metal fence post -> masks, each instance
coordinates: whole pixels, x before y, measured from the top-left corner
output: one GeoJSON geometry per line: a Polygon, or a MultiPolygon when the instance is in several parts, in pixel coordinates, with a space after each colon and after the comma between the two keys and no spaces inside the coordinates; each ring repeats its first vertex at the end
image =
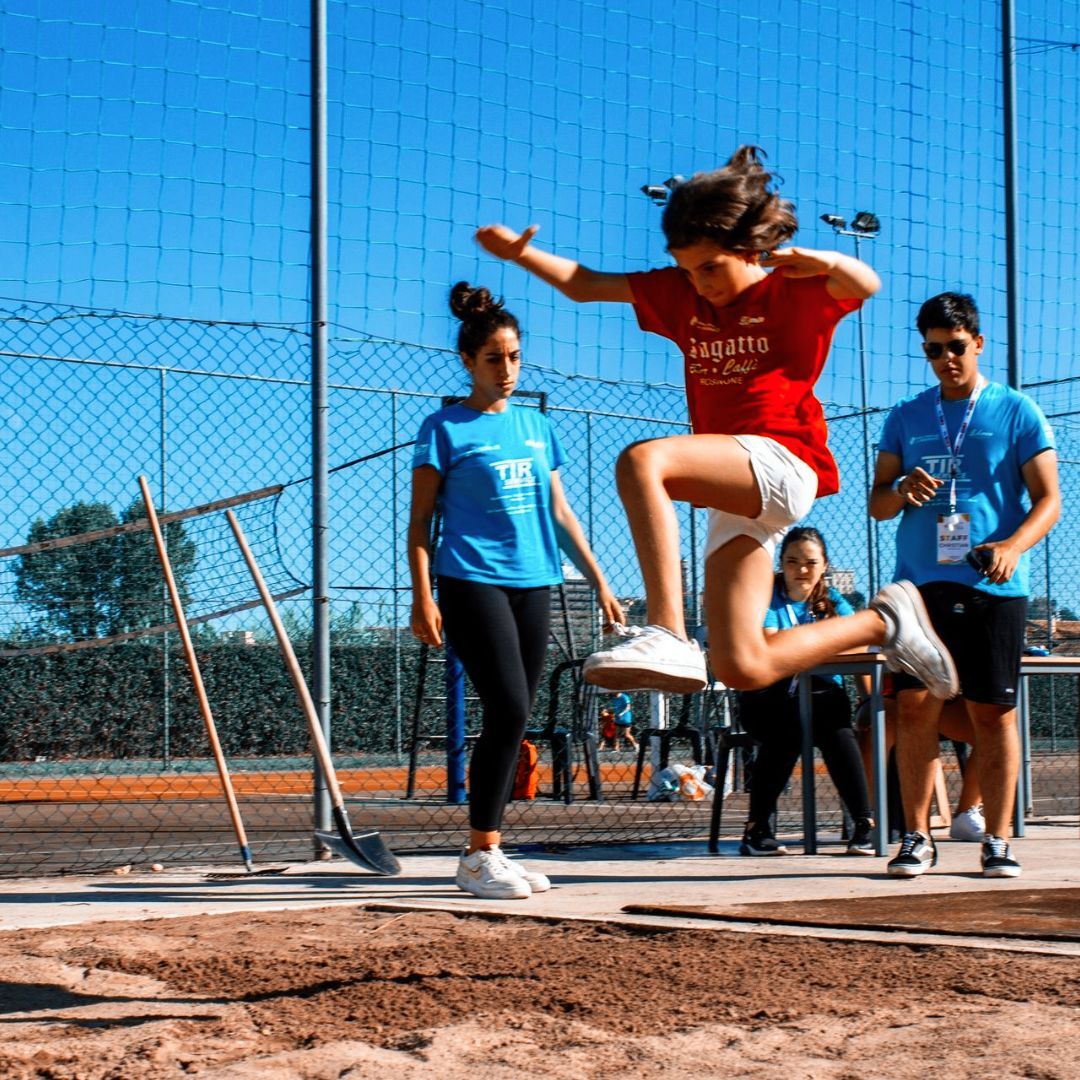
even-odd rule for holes
{"type": "MultiPolygon", "coordinates": [[[[403,752],[402,710],[401,699],[401,641],[399,607],[399,561],[395,553],[391,555],[392,574],[392,610],[394,678],[395,753],[400,762],[403,752]]],[[[391,506],[391,518],[396,530],[398,521],[398,495],[399,471],[396,467],[392,469],[391,506]]],[[[398,442],[397,394],[391,391],[391,445],[396,446],[398,442]]]]}
{"type": "Polygon", "coordinates": [[[462,804],[467,801],[466,774],[465,677],[463,665],[451,646],[446,643],[445,686],[446,758],[447,780],[447,803],[462,804]]]}
{"type": "MultiPolygon", "coordinates": [[[[163,689],[162,708],[162,769],[169,769],[171,761],[170,732],[171,723],[170,634],[166,631],[162,635],[162,685],[163,689]]],[[[159,449],[160,471],[159,478],[160,504],[164,513],[167,509],[167,370],[163,367],[159,369],[159,449]]],[[[169,623],[169,599],[167,583],[162,582],[162,623],[169,623]]],[[[163,544],[167,551],[168,539],[168,528],[163,533],[163,544]]]]}
{"type": "MultiPolygon", "coordinates": [[[[311,124],[310,146],[311,166],[311,331],[312,461],[313,483],[312,511],[313,607],[312,662],[314,702],[327,746],[331,747],[328,525],[328,476],[327,453],[328,410],[327,333],[328,309],[327,249],[326,88],[326,0],[310,0],[311,124]]],[[[331,828],[331,811],[326,779],[315,762],[314,819],[316,829],[327,831],[331,828]]],[[[329,850],[316,841],[316,857],[329,858],[329,850]]]]}

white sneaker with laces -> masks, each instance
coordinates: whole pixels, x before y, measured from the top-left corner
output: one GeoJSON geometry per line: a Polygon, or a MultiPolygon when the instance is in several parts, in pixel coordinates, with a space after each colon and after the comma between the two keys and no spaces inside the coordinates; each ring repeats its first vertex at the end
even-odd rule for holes
{"type": "Polygon", "coordinates": [[[595,652],[586,659],[582,669],[584,681],[611,690],[652,690],[681,694],[693,693],[704,688],[707,682],[705,659],[697,642],[683,639],[663,626],[628,627],[616,625],[615,633],[624,639],[609,649],[595,652]]]}
{"type": "Polygon", "coordinates": [[[505,865],[510,871],[525,880],[529,886],[532,893],[538,893],[550,890],[551,882],[547,876],[537,871],[531,870],[522,864],[514,861],[504,853],[500,847],[490,849],[505,865]]]}
{"type": "Polygon", "coordinates": [[[489,899],[523,899],[531,896],[532,891],[528,881],[510,865],[498,847],[474,851],[470,854],[461,853],[455,880],[459,888],[480,898],[489,899]]]}
{"type": "Polygon", "coordinates": [[[958,841],[983,843],[985,833],[985,821],[980,806],[974,806],[954,816],[950,828],[950,837],[958,841]]]}
{"type": "Polygon", "coordinates": [[[921,681],[933,696],[945,700],[957,695],[960,689],[955,665],[947,649],[934,631],[924,603],[916,587],[910,581],[900,581],[884,586],[868,605],[881,616],[886,626],[886,637],[882,649],[889,670],[906,672],[921,681]]]}

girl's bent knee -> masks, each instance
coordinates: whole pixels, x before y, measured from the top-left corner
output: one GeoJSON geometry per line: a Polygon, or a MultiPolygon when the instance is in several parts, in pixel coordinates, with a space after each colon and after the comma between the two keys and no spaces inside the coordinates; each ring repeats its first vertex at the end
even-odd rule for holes
{"type": "Polygon", "coordinates": [[[728,657],[720,658],[714,652],[710,654],[710,665],[717,679],[727,687],[734,690],[758,690],[766,688],[776,681],[773,674],[760,666],[728,657]]]}
{"type": "Polygon", "coordinates": [[[659,473],[658,440],[646,440],[629,445],[619,455],[616,462],[616,476],[619,481],[659,473]]]}

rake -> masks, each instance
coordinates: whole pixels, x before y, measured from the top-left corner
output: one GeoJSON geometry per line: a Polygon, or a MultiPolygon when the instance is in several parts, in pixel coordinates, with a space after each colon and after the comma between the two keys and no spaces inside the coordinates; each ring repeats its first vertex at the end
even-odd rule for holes
{"type": "Polygon", "coordinates": [[[315,754],[329,791],[336,833],[315,830],[316,838],[345,858],[380,875],[391,876],[400,873],[401,868],[397,859],[376,831],[354,834],[350,825],[332,761],[310,692],[286,630],[237,519],[230,509],[226,516],[272,625],[301,707],[307,721],[315,754]]]}
{"type": "Polygon", "coordinates": [[[230,776],[203,681],[163,534],[146,478],[139,475],[138,480],[145,505],[147,516],[170,599],[177,629],[180,635],[197,700],[219,775],[244,866],[249,874],[275,874],[285,872],[281,867],[259,868],[255,867],[230,776]]]}

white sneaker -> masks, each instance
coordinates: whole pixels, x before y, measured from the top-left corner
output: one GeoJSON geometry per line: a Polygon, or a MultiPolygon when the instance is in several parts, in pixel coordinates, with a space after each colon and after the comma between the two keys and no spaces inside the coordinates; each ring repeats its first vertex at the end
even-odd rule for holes
{"type": "Polygon", "coordinates": [[[586,660],[582,669],[585,681],[609,690],[652,690],[683,694],[701,691],[707,685],[705,659],[697,642],[685,640],[664,627],[651,624],[642,628],[615,625],[615,633],[625,639],[609,649],[593,653],[586,660]]]}
{"type": "Polygon", "coordinates": [[[511,866],[498,847],[476,851],[471,854],[462,854],[459,861],[456,877],[457,886],[467,892],[484,899],[523,899],[531,896],[532,891],[528,881],[511,866]]]}
{"type": "Polygon", "coordinates": [[[551,882],[547,876],[539,872],[529,869],[522,864],[514,861],[498,847],[490,849],[490,853],[499,858],[510,871],[526,881],[532,893],[538,893],[550,890],[551,882]]]}
{"type": "Polygon", "coordinates": [[[975,806],[954,816],[950,828],[950,838],[959,841],[983,843],[985,833],[985,822],[980,806],[975,806]]]}
{"type": "Polygon", "coordinates": [[[959,683],[955,665],[947,649],[934,631],[924,603],[916,587],[910,581],[900,581],[884,586],[868,605],[881,616],[886,626],[886,637],[882,650],[889,670],[906,672],[924,684],[931,695],[946,700],[959,694],[959,683]]]}

